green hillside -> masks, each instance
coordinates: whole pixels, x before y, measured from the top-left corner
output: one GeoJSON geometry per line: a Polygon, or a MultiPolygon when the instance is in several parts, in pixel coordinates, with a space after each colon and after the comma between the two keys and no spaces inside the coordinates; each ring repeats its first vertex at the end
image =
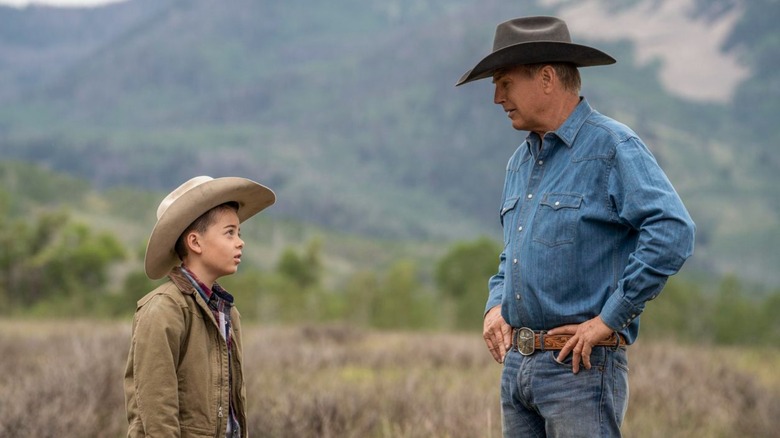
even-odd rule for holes
{"type": "MultiPolygon", "coordinates": [[[[454,81],[488,50],[495,23],[513,16],[556,12],[528,1],[522,7],[497,0],[476,3],[463,0],[336,1],[319,4],[301,0],[229,2],[137,0],[93,10],[16,9],[0,8],[0,146],[0,159],[26,160],[89,179],[98,191],[125,185],[164,193],[195,174],[240,175],[261,181],[276,190],[280,200],[271,215],[366,238],[436,241],[468,239],[484,234],[498,237],[497,207],[506,160],[524,137],[510,128],[493,102],[489,80],[456,89],[454,81]]],[[[770,151],[780,136],[773,118],[777,100],[777,30],[762,23],[779,13],[770,0],[748,2],[714,0],[698,2],[701,15],[715,20],[723,10],[745,4],[745,11],[725,49],[737,51],[753,73],[728,104],[701,104],[670,95],[658,82],[658,64],[634,67],[634,47],[626,41],[597,44],[620,60],[615,67],[583,69],[584,94],[598,110],[628,123],[646,140],[688,205],[699,228],[696,255],[686,269],[708,273],[734,273],[755,282],[779,284],[780,198],[774,181],[780,162],[770,151]]],[[[577,23],[570,23],[575,40],[577,23]]]]}

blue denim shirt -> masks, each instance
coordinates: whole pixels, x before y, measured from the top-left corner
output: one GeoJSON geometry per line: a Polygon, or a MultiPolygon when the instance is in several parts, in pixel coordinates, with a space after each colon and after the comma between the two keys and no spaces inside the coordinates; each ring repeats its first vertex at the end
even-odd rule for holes
{"type": "Polygon", "coordinates": [[[498,273],[489,280],[489,295],[486,311],[501,303],[503,317],[511,326],[547,330],[561,325],[584,322],[599,315],[608,326],[624,335],[628,343],[634,342],[638,333],[639,319],[647,301],[655,298],[661,291],[668,277],[678,271],[693,251],[695,225],[674,188],[646,146],[630,128],[595,111],[583,98],[559,129],[544,136],[542,147],[538,134],[530,133],[508,162],[500,212],[505,248],[501,254],[498,273]]]}

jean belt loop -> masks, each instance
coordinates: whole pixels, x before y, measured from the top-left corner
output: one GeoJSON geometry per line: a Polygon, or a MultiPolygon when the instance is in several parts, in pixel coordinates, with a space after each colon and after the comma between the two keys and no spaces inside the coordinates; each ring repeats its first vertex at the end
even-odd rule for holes
{"type": "Polygon", "coordinates": [[[616,339],[614,349],[616,352],[619,348],[621,339],[619,333],[616,331],[613,332],[616,339]]]}
{"type": "Polygon", "coordinates": [[[540,351],[544,352],[545,350],[545,344],[544,339],[546,332],[545,330],[541,330],[539,333],[540,337],[540,351]]]}

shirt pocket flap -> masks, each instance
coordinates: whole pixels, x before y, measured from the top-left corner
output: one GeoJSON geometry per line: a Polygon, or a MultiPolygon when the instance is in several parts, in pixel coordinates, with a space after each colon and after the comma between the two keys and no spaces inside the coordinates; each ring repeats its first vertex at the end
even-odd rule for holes
{"type": "Polygon", "coordinates": [[[514,209],[518,201],[519,197],[514,197],[505,200],[500,211],[501,224],[502,223],[503,225],[505,214],[514,209]]]}
{"type": "Polygon", "coordinates": [[[546,193],[540,204],[550,207],[555,210],[566,208],[579,209],[583,199],[582,195],[574,194],[546,193]]]}

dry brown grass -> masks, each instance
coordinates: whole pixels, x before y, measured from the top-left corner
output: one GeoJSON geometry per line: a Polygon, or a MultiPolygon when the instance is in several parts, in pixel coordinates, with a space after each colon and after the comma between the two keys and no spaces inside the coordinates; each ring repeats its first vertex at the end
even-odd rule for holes
{"type": "MultiPolygon", "coordinates": [[[[250,435],[256,437],[500,437],[497,383],[501,368],[490,360],[478,335],[364,332],[348,327],[311,327],[283,328],[251,327],[245,333],[246,376],[249,399],[250,435]]],[[[5,321],[0,321],[0,436],[71,437],[119,437],[125,434],[122,377],[130,329],[126,323],[5,321]]],[[[627,437],[682,437],[773,436],[780,427],[780,376],[775,372],[780,361],[778,349],[754,350],[685,347],[669,343],[647,343],[631,347],[631,402],[624,430],[627,437]]]]}

